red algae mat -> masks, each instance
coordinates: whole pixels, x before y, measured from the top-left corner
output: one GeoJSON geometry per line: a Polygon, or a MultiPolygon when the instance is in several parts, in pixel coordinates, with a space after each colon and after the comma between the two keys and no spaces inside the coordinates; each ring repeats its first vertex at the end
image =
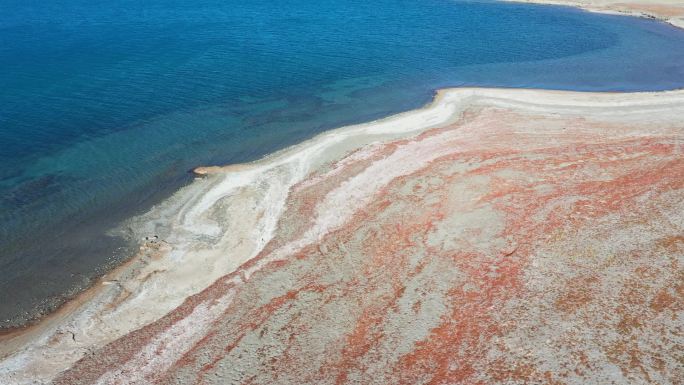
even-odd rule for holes
{"type": "Polygon", "coordinates": [[[361,148],[317,169],[291,188],[274,237],[258,255],[186,301],[163,318],[87,354],[53,382],[57,384],[128,383],[179,384],[581,384],[591,383],[676,384],[684,380],[684,231],[684,158],[680,141],[684,127],[674,113],[638,113],[630,109],[607,115],[603,109],[562,109],[552,112],[484,102],[467,107],[456,122],[427,130],[413,137],[381,141],[361,148]]]}

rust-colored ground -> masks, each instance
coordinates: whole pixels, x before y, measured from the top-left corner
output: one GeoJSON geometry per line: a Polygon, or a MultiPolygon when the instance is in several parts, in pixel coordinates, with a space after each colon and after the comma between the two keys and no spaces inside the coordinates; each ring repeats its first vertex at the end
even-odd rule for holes
{"type": "Polygon", "coordinates": [[[256,257],[192,298],[162,319],[128,335],[83,358],[54,382],[63,385],[100,383],[225,384],[679,384],[684,378],[684,167],[681,122],[595,116],[565,111],[555,114],[520,112],[512,108],[473,106],[454,125],[431,129],[416,137],[376,144],[319,170],[292,188],[274,240],[256,257]]]}

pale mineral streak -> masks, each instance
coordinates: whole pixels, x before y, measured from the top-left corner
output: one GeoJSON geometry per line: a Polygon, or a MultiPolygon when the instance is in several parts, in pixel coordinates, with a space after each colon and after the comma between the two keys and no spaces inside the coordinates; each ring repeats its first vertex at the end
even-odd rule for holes
{"type": "Polygon", "coordinates": [[[0,384],[115,384],[513,384],[522,383],[577,384],[678,384],[684,377],[684,111],[684,91],[624,94],[482,89],[442,90],[430,106],[375,122],[333,130],[253,164],[200,169],[201,178],[140,220],[150,233],[165,225],[161,239],[152,238],[132,262],[105,277],[101,285],[33,329],[3,337],[0,384]]]}

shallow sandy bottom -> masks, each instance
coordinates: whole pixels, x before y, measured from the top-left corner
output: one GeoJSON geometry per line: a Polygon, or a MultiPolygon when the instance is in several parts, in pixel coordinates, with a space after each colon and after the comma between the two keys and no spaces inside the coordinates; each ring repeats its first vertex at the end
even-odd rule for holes
{"type": "Polygon", "coordinates": [[[35,328],[3,338],[0,383],[113,384],[145,383],[286,384],[596,383],[675,384],[683,377],[684,316],[684,91],[635,94],[597,94],[523,90],[456,89],[442,91],[431,106],[376,122],[334,130],[254,164],[199,169],[203,177],[131,225],[142,234],[159,234],[161,238],[149,238],[134,261],[105,277],[100,286],[35,328]]]}

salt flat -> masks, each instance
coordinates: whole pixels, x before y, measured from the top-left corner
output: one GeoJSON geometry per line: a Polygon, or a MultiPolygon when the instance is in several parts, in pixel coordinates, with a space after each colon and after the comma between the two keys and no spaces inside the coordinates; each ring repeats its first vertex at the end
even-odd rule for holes
{"type": "Polygon", "coordinates": [[[622,94],[490,89],[453,89],[441,91],[433,104],[424,108],[371,123],[334,130],[250,165],[198,169],[204,176],[149,215],[166,218],[163,240],[150,239],[137,259],[106,277],[81,305],[67,309],[33,330],[7,337],[0,375],[3,383],[29,383],[36,378],[60,384],[99,383],[513,383],[529,381],[555,383],[676,383],[683,374],[680,367],[684,230],[684,178],[683,135],[684,92],[622,94]]]}

